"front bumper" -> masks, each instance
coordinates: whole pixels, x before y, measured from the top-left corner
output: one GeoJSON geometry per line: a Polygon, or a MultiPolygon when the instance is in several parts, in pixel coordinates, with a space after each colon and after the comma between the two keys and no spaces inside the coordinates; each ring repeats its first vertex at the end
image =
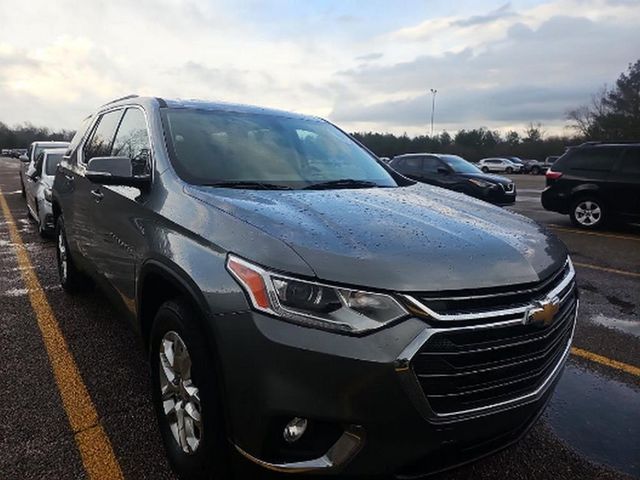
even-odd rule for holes
{"type": "Polygon", "coordinates": [[[452,419],[436,419],[419,388],[408,362],[431,328],[418,318],[411,318],[388,328],[363,337],[345,336],[294,325],[254,312],[243,312],[216,318],[210,325],[217,330],[218,346],[223,371],[230,440],[239,452],[251,461],[269,469],[289,473],[312,472],[366,475],[399,473],[408,476],[434,472],[467,462],[504,447],[526,432],[546,404],[568,354],[568,347],[557,367],[540,389],[519,401],[452,419]],[[329,429],[322,442],[306,447],[305,451],[290,451],[282,438],[282,427],[291,417],[302,417],[329,429]]]}

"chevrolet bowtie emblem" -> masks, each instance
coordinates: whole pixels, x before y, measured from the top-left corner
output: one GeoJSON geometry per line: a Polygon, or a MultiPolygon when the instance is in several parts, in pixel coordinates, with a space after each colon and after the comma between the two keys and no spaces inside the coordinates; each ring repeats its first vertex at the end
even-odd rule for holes
{"type": "Polygon", "coordinates": [[[559,309],[559,299],[555,296],[554,298],[541,301],[536,301],[525,313],[523,320],[523,324],[532,324],[546,327],[552,323],[559,309]]]}

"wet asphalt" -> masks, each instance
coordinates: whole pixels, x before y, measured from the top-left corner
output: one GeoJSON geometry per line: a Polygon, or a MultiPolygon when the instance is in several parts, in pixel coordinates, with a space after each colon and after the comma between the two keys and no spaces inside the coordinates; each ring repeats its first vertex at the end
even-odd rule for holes
{"type": "MultiPolygon", "coordinates": [[[[0,157],[0,189],[9,206],[38,277],[97,410],[126,479],[174,479],[166,461],[151,407],[147,360],[138,339],[98,290],[71,297],[59,288],[53,241],[41,239],[26,213],[26,206],[19,192],[18,161],[0,157]]],[[[516,445],[473,464],[433,477],[439,479],[509,478],[514,479],[613,479],[640,478],[640,376],[578,356],[572,356],[548,407],[536,426],[516,445]]],[[[71,431],[17,261],[5,218],[0,215],[0,426],[0,479],[87,478],[71,431]]],[[[567,217],[542,210],[538,195],[544,187],[544,177],[514,176],[518,190],[518,202],[508,209],[527,216],[546,226],[566,243],[576,264],[581,295],[581,308],[574,343],[579,349],[640,368],[640,226],[617,226],[592,236],[575,230],[567,217]]]]}

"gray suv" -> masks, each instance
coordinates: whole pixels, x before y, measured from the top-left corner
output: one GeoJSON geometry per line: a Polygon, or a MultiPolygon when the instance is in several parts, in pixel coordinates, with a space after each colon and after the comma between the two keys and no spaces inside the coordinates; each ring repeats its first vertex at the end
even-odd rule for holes
{"type": "Polygon", "coordinates": [[[319,118],[246,106],[130,96],[105,105],[84,121],[57,172],[53,189],[59,274],[63,288],[71,294],[96,281],[111,297],[148,345],[155,408],[169,461],[180,478],[227,478],[234,456],[269,470],[293,473],[422,475],[474,460],[518,440],[537,419],[550,396],[569,352],[577,313],[577,295],[573,267],[564,246],[534,222],[456,192],[414,182],[398,174],[338,128],[319,118]]]}

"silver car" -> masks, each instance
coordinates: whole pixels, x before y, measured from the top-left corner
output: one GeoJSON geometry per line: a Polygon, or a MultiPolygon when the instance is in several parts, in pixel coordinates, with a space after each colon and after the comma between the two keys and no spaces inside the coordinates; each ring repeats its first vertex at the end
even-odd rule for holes
{"type": "Polygon", "coordinates": [[[69,142],[57,141],[36,141],[31,143],[27,151],[18,157],[21,162],[20,175],[20,180],[22,193],[22,197],[26,198],[26,192],[25,188],[27,171],[33,167],[38,156],[44,149],[59,148],[69,148],[69,142]]]}
{"type": "Polygon", "coordinates": [[[65,148],[57,148],[55,149],[45,149],[41,151],[35,159],[28,167],[25,176],[25,194],[28,212],[31,217],[37,221],[39,233],[43,236],[46,236],[54,232],[54,225],[51,198],[51,189],[57,167],[63,156],[66,150],[65,148]]]}
{"type": "Polygon", "coordinates": [[[496,172],[507,173],[507,174],[520,172],[522,166],[508,159],[504,158],[486,158],[481,160],[477,165],[483,172],[487,173],[492,172],[496,172]]]}

